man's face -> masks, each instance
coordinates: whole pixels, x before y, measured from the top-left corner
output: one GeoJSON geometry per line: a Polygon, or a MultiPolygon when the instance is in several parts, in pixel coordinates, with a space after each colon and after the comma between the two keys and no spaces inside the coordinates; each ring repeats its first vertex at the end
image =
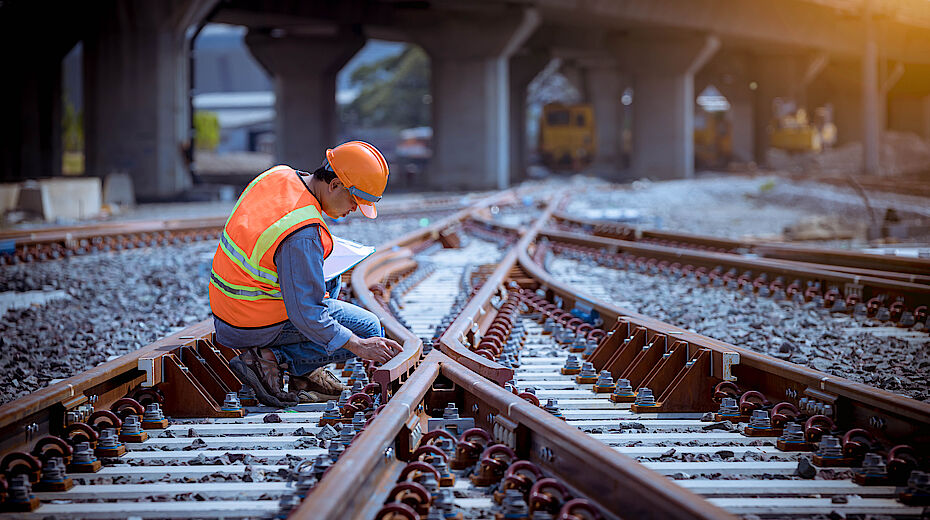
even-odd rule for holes
{"type": "Polygon", "coordinates": [[[343,218],[357,209],[357,204],[354,197],[352,196],[340,180],[336,178],[327,185],[326,193],[321,203],[325,212],[332,218],[343,218]]]}

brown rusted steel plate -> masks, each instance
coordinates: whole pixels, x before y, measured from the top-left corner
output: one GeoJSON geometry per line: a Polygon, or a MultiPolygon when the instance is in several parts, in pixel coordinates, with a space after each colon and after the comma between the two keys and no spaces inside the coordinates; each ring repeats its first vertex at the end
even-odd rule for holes
{"type": "Polygon", "coordinates": [[[911,399],[846,379],[834,376],[688,331],[584,294],[579,294],[576,289],[555,279],[538,264],[534,262],[526,250],[520,250],[519,261],[524,270],[539,282],[541,286],[564,298],[571,305],[579,298],[600,313],[608,327],[621,320],[688,342],[691,350],[706,348],[712,350],[712,366],[718,378],[723,371],[723,354],[731,352],[739,354],[739,364],[732,367],[741,388],[757,390],[774,399],[796,403],[800,397],[836,397],[835,407],[840,418],[838,425],[845,427],[855,426],[868,429],[879,438],[930,446],[930,404],[911,399]],[[785,395],[789,389],[797,393],[792,400],[785,395]],[[873,422],[882,424],[878,429],[869,425],[873,422]]]}

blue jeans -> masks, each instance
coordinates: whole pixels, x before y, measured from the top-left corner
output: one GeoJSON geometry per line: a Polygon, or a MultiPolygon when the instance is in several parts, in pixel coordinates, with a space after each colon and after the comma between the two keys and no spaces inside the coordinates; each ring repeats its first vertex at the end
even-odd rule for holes
{"type": "MultiPolygon", "coordinates": [[[[326,364],[345,361],[355,356],[345,348],[339,348],[330,355],[324,347],[315,343],[302,334],[292,322],[287,321],[278,336],[266,347],[274,353],[279,363],[288,363],[289,367],[288,372],[294,375],[303,376],[326,364]]],[[[330,316],[362,339],[382,335],[380,320],[370,311],[344,301],[333,299],[325,299],[324,303],[329,307],[330,316]]]]}

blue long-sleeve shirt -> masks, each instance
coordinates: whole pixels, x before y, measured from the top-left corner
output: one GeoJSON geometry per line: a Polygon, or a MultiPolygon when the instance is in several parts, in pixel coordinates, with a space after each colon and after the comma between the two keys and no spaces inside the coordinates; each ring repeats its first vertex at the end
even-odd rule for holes
{"type": "MultiPolygon", "coordinates": [[[[274,257],[280,286],[288,318],[302,334],[315,343],[324,347],[330,355],[352,338],[352,332],[330,316],[326,295],[327,290],[332,298],[337,298],[340,288],[339,276],[326,285],[323,275],[323,248],[318,225],[312,225],[295,232],[280,243],[274,257]]],[[[220,344],[234,348],[261,347],[269,345],[283,329],[283,323],[267,327],[246,329],[235,327],[214,317],[217,340],[220,344]]]]}

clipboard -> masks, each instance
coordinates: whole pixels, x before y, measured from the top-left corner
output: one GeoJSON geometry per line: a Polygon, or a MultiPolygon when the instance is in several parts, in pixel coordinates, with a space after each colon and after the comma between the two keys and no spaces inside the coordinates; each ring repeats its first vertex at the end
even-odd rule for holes
{"type": "Polygon", "coordinates": [[[367,246],[353,241],[333,236],[333,249],[331,253],[323,262],[323,272],[324,280],[328,282],[336,278],[350,269],[375,252],[375,248],[371,246],[367,246]]]}

